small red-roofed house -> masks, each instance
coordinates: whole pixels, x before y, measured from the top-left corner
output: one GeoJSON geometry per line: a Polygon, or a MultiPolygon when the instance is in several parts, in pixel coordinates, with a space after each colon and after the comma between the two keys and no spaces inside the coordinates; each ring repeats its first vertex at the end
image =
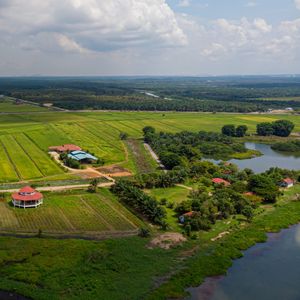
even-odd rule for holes
{"type": "Polygon", "coordinates": [[[190,212],[185,213],[179,217],[179,222],[182,224],[184,224],[186,220],[187,219],[192,218],[194,215],[195,214],[194,211],[190,211],[190,212]]]}
{"type": "Polygon", "coordinates": [[[17,192],[12,194],[12,200],[13,204],[15,207],[26,208],[30,208],[37,207],[43,203],[43,195],[31,187],[27,186],[22,188],[17,192]]]}
{"type": "Polygon", "coordinates": [[[230,182],[227,181],[221,178],[213,178],[212,181],[214,184],[224,184],[222,185],[227,186],[231,185],[230,182]]]}
{"type": "Polygon", "coordinates": [[[286,178],[282,180],[280,184],[281,187],[289,188],[294,186],[294,180],[290,178],[286,178]]]}

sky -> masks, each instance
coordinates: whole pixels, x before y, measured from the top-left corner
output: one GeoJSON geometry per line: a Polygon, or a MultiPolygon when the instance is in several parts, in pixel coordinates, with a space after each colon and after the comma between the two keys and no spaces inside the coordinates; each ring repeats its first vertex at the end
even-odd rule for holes
{"type": "Polygon", "coordinates": [[[254,75],[277,74],[300,74],[300,0],[42,0],[0,0],[0,76],[121,76],[149,75],[160,76],[254,75]]]}

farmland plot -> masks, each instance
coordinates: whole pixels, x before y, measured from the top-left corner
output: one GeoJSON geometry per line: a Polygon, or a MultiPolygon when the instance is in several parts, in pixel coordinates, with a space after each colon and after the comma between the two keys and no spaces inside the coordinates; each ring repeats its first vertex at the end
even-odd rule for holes
{"type": "Polygon", "coordinates": [[[41,172],[44,176],[49,176],[58,174],[63,173],[62,169],[53,161],[51,159],[46,153],[41,150],[34,144],[23,134],[16,134],[18,135],[14,135],[15,139],[22,148],[26,153],[34,162],[37,167],[41,172]]]}
{"type": "Polygon", "coordinates": [[[1,142],[0,145],[0,181],[3,182],[13,181],[18,180],[18,176],[12,164],[9,159],[5,150],[1,142]]]}
{"type": "Polygon", "coordinates": [[[14,137],[10,135],[5,135],[7,136],[1,136],[0,139],[8,154],[18,173],[22,179],[30,179],[42,177],[44,176],[29,156],[24,152],[22,148],[17,142],[14,138],[14,137]]]}
{"type": "Polygon", "coordinates": [[[82,127],[75,124],[57,124],[57,128],[63,132],[70,137],[74,143],[80,146],[85,150],[87,150],[99,157],[104,159],[107,164],[122,161],[122,157],[120,157],[120,151],[116,149],[111,145],[107,143],[104,139],[99,138],[92,133],[82,127]]]}
{"type": "Polygon", "coordinates": [[[50,146],[56,146],[71,143],[73,142],[68,138],[68,136],[60,131],[56,130],[54,126],[52,124],[48,124],[50,125],[44,127],[43,130],[28,131],[27,130],[25,134],[40,148],[45,151],[47,151],[50,146]]]}
{"type": "Polygon", "coordinates": [[[135,216],[116,200],[112,194],[108,190],[104,190],[96,195],[92,195],[87,193],[69,195],[54,193],[44,195],[44,204],[36,209],[25,209],[15,208],[8,202],[0,202],[0,230],[22,232],[37,232],[40,228],[43,232],[54,233],[88,233],[126,231],[135,230],[144,224],[135,216]]]}

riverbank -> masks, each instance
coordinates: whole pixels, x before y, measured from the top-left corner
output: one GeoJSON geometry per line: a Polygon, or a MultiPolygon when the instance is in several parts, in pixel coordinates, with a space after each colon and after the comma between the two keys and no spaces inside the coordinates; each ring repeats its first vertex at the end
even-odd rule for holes
{"type": "Polygon", "coordinates": [[[200,285],[208,277],[217,276],[225,274],[233,262],[233,260],[244,256],[241,252],[260,242],[265,242],[267,239],[267,233],[272,232],[277,232],[283,229],[300,222],[300,201],[295,201],[293,196],[297,191],[296,187],[293,194],[291,190],[287,195],[283,197],[277,205],[271,206],[263,213],[255,217],[251,224],[242,224],[231,229],[231,233],[225,236],[221,239],[215,242],[210,240],[200,239],[193,243],[199,248],[195,255],[188,259],[185,268],[180,270],[151,294],[147,299],[174,299],[186,297],[188,294],[185,290],[189,287],[195,287],[200,285]]]}

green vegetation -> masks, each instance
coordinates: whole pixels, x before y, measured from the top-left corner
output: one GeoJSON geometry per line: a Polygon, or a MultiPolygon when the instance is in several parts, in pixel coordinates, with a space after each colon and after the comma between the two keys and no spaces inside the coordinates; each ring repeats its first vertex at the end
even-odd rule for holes
{"type": "Polygon", "coordinates": [[[291,133],[295,126],[294,123],[288,120],[277,120],[277,121],[270,123],[264,122],[257,125],[257,134],[261,136],[268,136],[273,135],[283,137],[288,137],[291,133]]]}
{"type": "MultiPolygon", "coordinates": [[[[168,169],[172,169],[178,166],[185,166],[192,162],[201,159],[202,155],[208,158],[221,159],[228,159],[239,153],[243,154],[247,157],[252,157],[256,152],[248,152],[243,143],[241,143],[229,136],[212,132],[200,131],[197,133],[186,131],[173,134],[164,132],[156,133],[154,128],[144,127],[144,138],[147,143],[149,143],[158,155],[163,165],[168,169]]],[[[233,130],[232,134],[236,135],[234,125],[229,125],[233,130]]],[[[229,135],[229,127],[227,132],[229,135]]]]}
{"type": "Polygon", "coordinates": [[[7,113],[34,112],[42,112],[47,111],[47,109],[38,105],[39,104],[35,105],[19,102],[16,102],[15,99],[7,97],[3,97],[5,98],[0,98],[0,112],[3,113],[7,113]]]}
{"type": "Polygon", "coordinates": [[[0,83],[0,92],[18,98],[35,101],[40,104],[52,102],[56,106],[68,109],[89,109],[151,111],[199,111],[242,112],[266,111],[270,109],[283,109],[290,106],[296,110],[300,107],[298,99],[300,94],[299,77],[292,78],[280,77],[276,78],[266,77],[250,77],[237,77],[179,78],[122,78],[117,79],[107,78],[41,78],[37,79],[31,78],[1,78],[0,83]],[[159,98],[147,95],[147,91],[156,94],[159,98]]]}
{"type": "MultiPolygon", "coordinates": [[[[300,124],[298,116],[268,115],[239,115],[217,114],[167,113],[163,115],[158,113],[105,112],[75,113],[53,112],[45,112],[40,114],[36,113],[2,115],[0,119],[0,151],[1,155],[0,174],[0,182],[18,181],[24,179],[32,180],[45,178],[49,176],[64,176],[63,172],[47,154],[48,146],[60,145],[68,143],[73,143],[89,150],[105,160],[106,165],[118,163],[134,172],[153,172],[158,167],[143,147],[142,143],[138,139],[142,138],[142,129],[146,126],[152,126],[157,130],[174,133],[186,130],[196,132],[200,130],[206,130],[220,132],[223,125],[229,122],[236,125],[247,125],[250,133],[254,133],[258,123],[265,122],[273,122],[279,119],[290,119],[295,125],[295,130],[300,131],[300,124]],[[121,131],[130,134],[130,139],[123,141],[128,144],[129,156],[127,161],[123,142],[119,137],[121,131]],[[134,153],[138,149],[140,159],[134,162],[134,153]],[[28,172],[27,166],[32,166],[32,170],[28,172]],[[139,165],[143,166],[145,161],[145,166],[139,171],[139,165]],[[134,146],[130,146],[132,139],[134,146]]],[[[64,175],[69,178],[69,173],[64,175]]]]}
{"type": "Polygon", "coordinates": [[[111,189],[113,193],[117,195],[120,200],[145,217],[151,222],[161,225],[166,214],[165,210],[159,206],[155,199],[148,195],[128,181],[123,180],[119,180],[111,189]]]}
{"type": "Polygon", "coordinates": [[[44,193],[44,204],[37,209],[27,209],[25,210],[12,207],[9,194],[4,201],[0,202],[0,213],[1,217],[0,224],[0,231],[33,233],[37,233],[40,229],[46,234],[64,234],[88,236],[96,236],[102,232],[131,231],[137,230],[143,223],[116,200],[116,199],[107,189],[102,189],[96,194],[72,191],[65,193],[44,193]]]}
{"type": "Polygon", "coordinates": [[[276,143],[271,146],[272,149],[277,151],[293,153],[300,153],[300,141],[298,140],[290,140],[292,141],[282,142],[276,143]]]}
{"type": "Polygon", "coordinates": [[[238,137],[243,137],[245,136],[248,129],[249,128],[245,125],[239,125],[236,129],[235,125],[224,125],[222,128],[222,134],[227,135],[225,136],[238,137]]]}
{"type": "Polygon", "coordinates": [[[6,237],[0,237],[0,290],[11,290],[34,299],[45,300],[51,299],[55,300],[62,299],[127,299],[138,300],[146,297],[154,286],[153,279],[168,272],[177,262],[177,257],[180,249],[163,250],[158,248],[149,250],[146,246],[150,239],[137,237],[98,241],[72,240],[60,240],[40,238],[30,239],[21,239],[6,237]]]}
{"type": "MultiPolygon", "coordinates": [[[[264,213],[256,216],[251,223],[245,223],[241,226],[233,222],[227,230],[230,230],[230,234],[226,235],[221,239],[214,242],[210,240],[212,234],[201,234],[198,239],[194,244],[200,248],[193,257],[189,258],[186,264],[186,268],[178,272],[146,298],[148,299],[164,299],[181,298],[188,294],[184,291],[187,287],[194,286],[198,286],[203,282],[206,277],[215,276],[225,274],[227,270],[232,264],[233,259],[242,257],[242,252],[256,243],[266,241],[267,237],[265,233],[270,232],[276,232],[291,225],[298,223],[300,220],[300,201],[292,201],[291,197],[295,192],[299,192],[299,186],[293,189],[288,191],[286,195],[281,198],[280,203],[286,202],[264,213]]],[[[224,225],[222,229],[224,232],[224,225]]]]}

